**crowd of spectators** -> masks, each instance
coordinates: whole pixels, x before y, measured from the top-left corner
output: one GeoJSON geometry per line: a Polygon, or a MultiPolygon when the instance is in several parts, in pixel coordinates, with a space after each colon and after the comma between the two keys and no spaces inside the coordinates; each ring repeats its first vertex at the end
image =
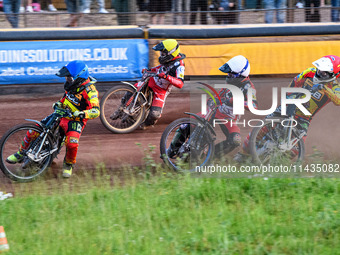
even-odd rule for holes
{"type": "MultiPolygon", "coordinates": [[[[283,23],[287,22],[287,17],[288,7],[299,8],[304,8],[304,22],[321,22],[320,7],[325,6],[325,3],[332,8],[330,12],[330,21],[335,22],[339,22],[339,18],[340,0],[238,0],[136,0],[137,9],[131,10],[131,5],[128,0],[111,0],[113,11],[111,13],[117,14],[118,25],[124,25],[131,24],[129,12],[148,12],[150,16],[150,24],[165,24],[165,18],[167,13],[173,12],[173,20],[172,24],[193,24],[236,24],[240,21],[239,16],[243,9],[259,9],[264,12],[263,22],[268,23],[283,23]],[[288,6],[288,1],[291,5],[292,1],[294,6],[288,6]]],[[[0,6],[6,15],[6,18],[13,28],[19,27],[19,14],[27,12],[58,12],[57,8],[53,5],[52,0],[0,0],[0,6]]],[[[85,14],[91,13],[92,5],[95,1],[98,7],[97,12],[104,14],[110,13],[105,5],[105,0],[59,0],[65,3],[67,11],[70,15],[70,20],[67,27],[76,27],[81,17],[85,14]]],[[[53,0],[54,4],[58,0],[53,0]]]]}

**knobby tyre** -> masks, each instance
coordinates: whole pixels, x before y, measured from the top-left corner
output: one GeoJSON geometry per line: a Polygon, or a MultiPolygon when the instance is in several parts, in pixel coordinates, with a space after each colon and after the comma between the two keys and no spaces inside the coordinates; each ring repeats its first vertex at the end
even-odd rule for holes
{"type": "Polygon", "coordinates": [[[208,165],[214,154],[214,142],[207,130],[201,129],[200,133],[195,132],[195,130],[199,125],[199,121],[193,118],[181,118],[170,123],[163,132],[160,143],[160,149],[161,157],[167,166],[168,166],[175,171],[180,172],[195,172],[197,167],[208,165]],[[199,146],[199,150],[194,149],[193,147],[197,148],[199,146]]]}
{"type": "MultiPolygon", "coordinates": [[[[257,127],[252,130],[249,141],[249,147],[253,162],[259,164],[281,164],[287,162],[302,162],[305,154],[305,148],[303,139],[300,139],[296,144],[291,150],[280,150],[280,144],[285,139],[284,135],[281,131],[282,126],[280,120],[272,122],[272,121],[267,122],[261,127],[257,127]]],[[[296,131],[293,128],[292,133],[292,137],[293,139],[297,137],[296,131]]]]}
{"type": "Polygon", "coordinates": [[[100,108],[101,110],[100,119],[103,125],[111,132],[120,134],[129,133],[137,129],[142,122],[144,118],[145,112],[145,106],[141,107],[142,102],[141,98],[138,98],[135,109],[136,110],[131,116],[124,112],[123,109],[127,110],[125,104],[127,100],[126,99],[124,103],[123,97],[127,95],[133,95],[135,91],[134,89],[127,85],[119,85],[115,86],[105,93],[100,102],[100,108]],[[118,118],[113,118],[115,112],[120,109],[123,111],[119,111],[118,118]]]}
{"type": "MultiPolygon", "coordinates": [[[[25,152],[23,153],[24,157],[20,162],[15,164],[11,164],[6,161],[7,157],[15,153],[19,150],[21,144],[26,136],[27,132],[36,132],[36,137],[38,137],[42,133],[42,129],[35,124],[27,124],[21,124],[17,125],[6,132],[3,136],[0,141],[0,167],[2,172],[9,178],[14,181],[23,182],[27,182],[32,181],[39,177],[43,175],[48,168],[52,162],[53,158],[51,154],[49,153],[52,149],[53,144],[49,136],[47,139],[46,139],[42,147],[41,154],[46,154],[39,162],[35,162],[29,159],[25,152]]],[[[27,150],[32,146],[41,144],[39,137],[31,140],[29,147],[28,146],[27,150]]]]}

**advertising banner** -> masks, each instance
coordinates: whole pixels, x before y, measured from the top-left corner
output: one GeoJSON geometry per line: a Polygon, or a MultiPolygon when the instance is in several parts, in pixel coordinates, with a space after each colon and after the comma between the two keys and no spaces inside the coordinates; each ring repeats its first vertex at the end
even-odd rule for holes
{"type": "Polygon", "coordinates": [[[323,56],[330,54],[336,55],[340,55],[340,41],[304,41],[302,42],[288,42],[236,43],[212,45],[181,45],[181,51],[188,57],[185,59],[186,65],[186,75],[212,76],[217,75],[223,75],[218,68],[231,58],[238,55],[242,55],[247,57],[252,66],[251,75],[286,74],[299,73],[303,70],[312,66],[312,62],[323,56]],[[292,61],[285,60],[290,58],[292,61]]]}
{"type": "Polygon", "coordinates": [[[141,39],[123,39],[121,40],[90,40],[68,41],[41,41],[19,42],[0,42],[0,84],[25,84],[48,83],[58,83],[64,80],[54,75],[60,68],[72,60],[82,60],[88,65],[91,76],[102,82],[107,81],[133,80],[141,77],[141,70],[147,67],[148,63],[148,44],[147,40],[141,39]]]}

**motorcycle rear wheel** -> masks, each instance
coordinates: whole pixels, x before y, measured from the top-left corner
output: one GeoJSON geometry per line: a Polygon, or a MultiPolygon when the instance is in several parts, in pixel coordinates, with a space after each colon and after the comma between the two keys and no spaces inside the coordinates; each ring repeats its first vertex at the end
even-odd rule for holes
{"type": "Polygon", "coordinates": [[[145,112],[145,107],[141,106],[142,102],[141,98],[138,98],[135,108],[136,108],[136,112],[132,115],[128,115],[127,113],[124,113],[123,109],[126,110],[126,102],[122,102],[122,98],[128,93],[134,94],[135,90],[131,87],[127,85],[119,85],[115,86],[105,93],[100,102],[100,119],[102,123],[107,129],[113,133],[122,134],[133,132],[136,128],[137,129],[142,122],[144,118],[145,112]],[[117,110],[119,113],[118,118],[113,118],[113,117],[117,110]]]}
{"type": "MultiPolygon", "coordinates": [[[[296,144],[291,150],[283,150],[279,149],[280,138],[282,142],[282,137],[280,137],[280,129],[281,124],[280,119],[276,121],[267,121],[263,126],[254,128],[251,133],[249,141],[249,147],[253,162],[259,164],[280,164],[287,161],[294,162],[302,162],[305,154],[305,148],[303,139],[300,139],[296,144]]],[[[292,138],[297,137],[296,131],[293,128],[292,133],[292,138]]]]}

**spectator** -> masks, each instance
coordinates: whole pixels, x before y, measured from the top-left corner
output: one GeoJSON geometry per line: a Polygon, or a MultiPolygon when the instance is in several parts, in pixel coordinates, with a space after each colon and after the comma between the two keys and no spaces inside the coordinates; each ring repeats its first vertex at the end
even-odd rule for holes
{"type": "Polygon", "coordinates": [[[340,0],[331,0],[332,9],[331,12],[331,21],[334,22],[339,22],[339,9],[338,9],[340,6],[340,0]]]}
{"type": "Polygon", "coordinates": [[[305,18],[306,22],[320,22],[320,13],[319,15],[320,0],[305,0],[305,8],[306,6],[305,13],[305,18]],[[311,9],[312,6],[310,5],[313,5],[313,8],[311,9]]]}
{"type": "Polygon", "coordinates": [[[32,1],[33,0],[27,0],[26,2],[26,6],[24,6],[24,4],[25,2],[22,3],[20,8],[20,12],[23,13],[25,12],[25,8],[27,13],[28,12],[33,12],[32,1]]]}
{"type": "MultiPolygon", "coordinates": [[[[262,9],[262,0],[256,0],[256,9],[262,9]]],[[[239,4],[240,3],[243,1],[239,0],[239,4]]],[[[241,9],[240,6],[239,9],[241,9]]]]}
{"type": "Polygon", "coordinates": [[[70,0],[64,0],[67,8],[67,10],[70,14],[70,21],[68,25],[65,27],[77,27],[79,21],[82,16],[82,11],[84,7],[84,0],[76,0],[78,1],[70,0]]]}
{"type": "MultiPolygon", "coordinates": [[[[98,6],[99,4],[99,9],[98,13],[108,13],[108,12],[105,8],[105,0],[97,0],[98,6]]],[[[92,0],[85,0],[85,3],[83,13],[88,13],[92,12],[90,10],[92,0]]]]}
{"type": "Polygon", "coordinates": [[[7,19],[13,28],[18,28],[19,26],[19,15],[21,3],[21,0],[3,0],[3,11],[5,12],[6,16],[7,19]]]}
{"type": "Polygon", "coordinates": [[[42,10],[46,10],[52,12],[56,12],[57,10],[52,3],[52,0],[40,0],[41,4],[41,8],[42,10]]]}
{"type": "Polygon", "coordinates": [[[164,24],[164,20],[165,16],[164,12],[168,11],[167,10],[167,1],[165,0],[150,0],[149,3],[149,12],[151,12],[151,19],[152,24],[164,24]]]}
{"type": "Polygon", "coordinates": [[[208,1],[206,0],[191,0],[190,5],[190,11],[192,12],[190,18],[190,24],[195,24],[196,22],[196,17],[198,9],[200,9],[201,13],[200,14],[200,18],[201,24],[207,24],[207,13],[206,13],[208,10],[208,1]]]}
{"type": "Polygon", "coordinates": [[[225,12],[228,11],[233,11],[237,9],[237,0],[213,0],[212,4],[215,11],[219,11],[213,14],[213,15],[216,19],[217,24],[236,24],[237,22],[237,13],[235,12],[225,12]]]}
{"type": "Polygon", "coordinates": [[[172,9],[171,7],[173,14],[173,24],[177,25],[178,24],[186,24],[186,14],[182,13],[182,12],[186,10],[186,4],[185,0],[172,0],[172,9]]]}
{"type": "Polygon", "coordinates": [[[130,23],[130,16],[125,13],[129,11],[129,0],[115,0],[114,2],[114,6],[115,10],[117,13],[117,19],[118,25],[129,25],[130,23]],[[122,13],[124,14],[121,14],[122,13]]]}
{"type": "Polygon", "coordinates": [[[298,0],[295,6],[297,8],[304,8],[304,6],[302,0],[298,0]]]}
{"type": "Polygon", "coordinates": [[[276,17],[277,23],[284,23],[285,21],[285,10],[281,10],[287,7],[287,0],[264,0],[264,8],[268,10],[265,15],[265,23],[273,23],[274,9],[278,9],[276,11],[276,17]]]}
{"type": "Polygon", "coordinates": [[[140,11],[147,11],[147,6],[148,6],[146,2],[143,0],[137,0],[137,4],[139,12],[140,11]]]}

